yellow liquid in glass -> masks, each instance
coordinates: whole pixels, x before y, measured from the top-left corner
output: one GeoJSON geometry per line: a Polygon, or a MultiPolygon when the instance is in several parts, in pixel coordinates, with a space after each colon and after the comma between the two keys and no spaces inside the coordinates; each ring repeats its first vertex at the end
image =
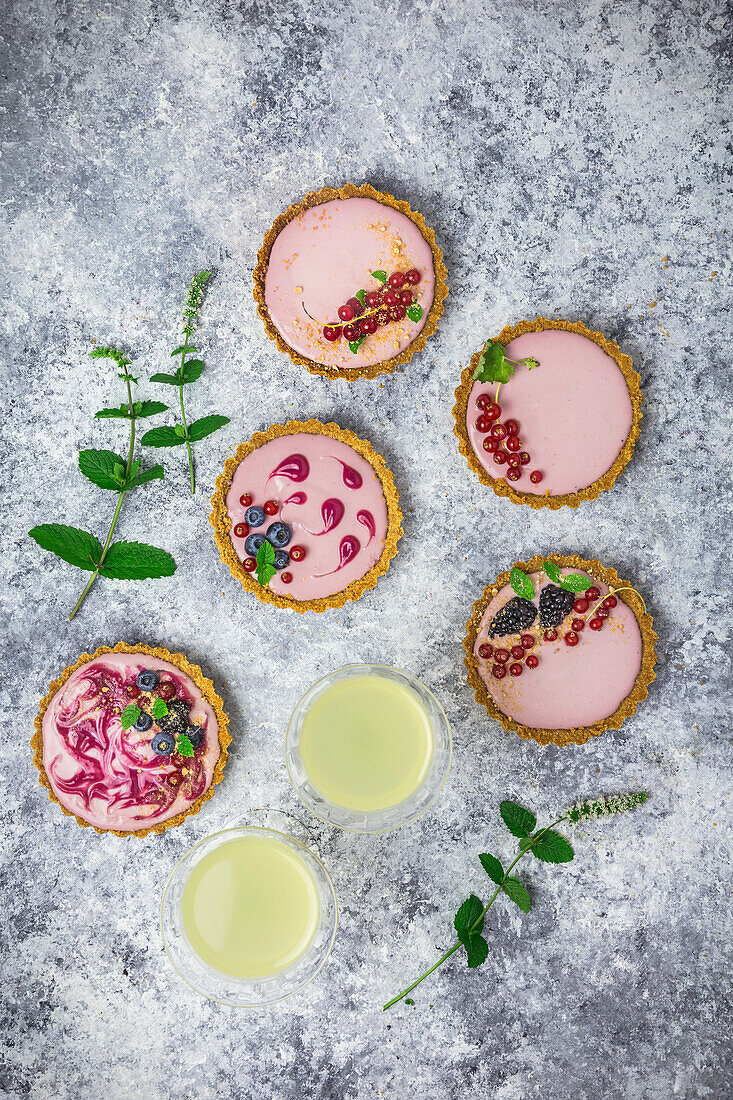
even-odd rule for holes
{"type": "Polygon", "coordinates": [[[225,974],[240,978],[260,978],[280,972],[302,954],[312,938],[317,925],[319,908],[316,884],[307,866],[297,854],[276,839],[248,836],[226,841],[203,858],[194,868],[184,888],[182,903],[183,925],[190,944],[203,961],[225,974]]]}
{"type": "Polygon", "coordinates": [[[418,698],[402,684],[383,677],[365,675],[337,681],[317,698],[306,713],[301,727],[300,754],[310,780],[323,796],[331,802],[354,811],[374,811],[397,805],[414,792],[425,777],[433,750],[433,740],[429,717],[418,698]]]}

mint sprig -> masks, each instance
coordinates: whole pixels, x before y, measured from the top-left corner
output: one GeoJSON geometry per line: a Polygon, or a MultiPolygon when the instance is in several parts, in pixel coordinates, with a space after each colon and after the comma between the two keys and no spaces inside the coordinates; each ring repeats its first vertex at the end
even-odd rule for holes
{"type": "Polygon", "coordinates": [[[274,546],[266,539],[258,549],[256,556],[256,577],[260,585],[264,587],[268,584],[277,571],[274,566],[275,554],[274,546]]]}
{"type": "Polygon", "coordinates": [[[78,464],[81,473],[97,487],[118,493],[117,503],[104,545],[94,534],[72,526],[53,523],[41,524],[31,529],[29,535],[40,547],[76,567],[91,572],[91,576],[69,615],[69,620],[73,619],[99,576],[117,579],[147,579],[173,575],[176,568],[175,560],[162,549],[143,543],[112,540],[126,493],[151,481],[164,478],[164,469],[158,464],[142,471],[139,459],[133,461],[137,420],[165,410],[168,406],[152,401],[133,401],[131,386],[139,381],[127,369],[131,361],[115,347],[99,347],[90,352],[90,358],[109,358],[118,366],[118,377],[126,383],[127,405],[99,410],[94,418],[124,419],[130,423],[130,436],[127,457],[102,449],[85,449],[79,452],[78,464]]]}
{"type": "Polygon", "coordinates": [[[123,710],[120,716],[121,725],[124,730],[130,729],[137,721],[141,713],[141,708],[134,704],[128,704],[123,710]]]}
{"type": "Polygon", "coordinates": [[[488,944],[483,934],[486,914],[500,894],[507,896],[523,913],[529,913],[532,905],[531,897],[525,885],[510,873],[519,861],[530,853],[542,862],[559,864],[571,861],[574,857],[573,848],[565,838],[554,830],[554,826],[564,821],[570,825],[602,816],[629,811],[644,803],[649,797],[648,792],[643,791],[624,795],[579,802],[566,810],[547,827],[537,830],[535,814],[513,801],[505,800],[500,805],[500,815],[508,830],[519,842],[519,852],[505,870],[498,858],[489,853],[479,854],[479,861],[495,887],[486,905],[473,893],[462,903],[455,915],[454,924],[457,940],[434,964],[404,990],[383,1006],[384,1011],[405,998],[409,1004],[408,995],[453,954],[463,948],[469,968],[476,968],[484,962],[489,952],[488,944]]]}
{"type": "Polygon", "coordinates": [[[189,465],[191,494],[195,494],[195,476],[191,443],[200,441],[230,422],[228,417],[213,413],[188,424],[184,404],[184,387],[198,380],[204,369],[204,361],[196,358],[187,359],[188,354],[197,354],[197,349],[189,344],[212,272],[205,269],[195,275],[190,285],[184,310],[183,325],[184,343],[176,347],[171,353],[171,357],[180,356],[181,362],[174,374],[158,373],[151,376],[151,381],[178,388],[182,424],[151,429],[141,439],[143,446],[162,447],[186,446],[189,465]]]}
{"type": "Polygon", "coordinates": [[[530,370],[540,365],[536,359],[529,357],[516,361],[508,358],[505,353],[505,348],[499,341],[489,340],[485,345],[481,354],[478,365],[474,373],[473,378],[484,383],[507,383],[518,366],[525,366],[530,370]]]}
{"type": "Polygon", "coordinates": [[[193,745],[189,737],[185,734],[181,734],[176,741],[176,747],[175,751],[180,755],[184,757],[194,757],[194,750],[193,745]]]}
{"type": "Polygon", "coordinates": [[[588,577],[581,574],[569,574],[563,577],[560,568],[556,563],[546,559],[543,563],[543,569],[545,573],[551,581],[566,590],[575,593],[580,593],[586,591],[590,585],[588,577]]]}
{"type": "Polygon", "coordinates": [[[531,580],[529,576],[516,566],[510,570],[510,584],[513,590],[517,595],[526,599],[531,600],[534,596],[534,588],[531,580]]]}

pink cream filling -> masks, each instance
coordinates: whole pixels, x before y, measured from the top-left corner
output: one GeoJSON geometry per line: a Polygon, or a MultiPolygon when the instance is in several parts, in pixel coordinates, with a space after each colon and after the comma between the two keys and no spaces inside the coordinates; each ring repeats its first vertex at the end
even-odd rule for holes
{"type": "MultiPolygon", "coordinates": [[[[114,653],[99,657],[76,670],[52,699],[43,718],[43,764],[54,793],[64,807],[99,828],[132,832],[162,822],[189,808],[209,787],[219,755],[218,724],[213,710],[191,679],[174,666],[158,658],[141,654],[114,653]],[[128,695],[126,686],[135,682],[138,672],[151,668],[176,686],[176,697],[190,703],[189,721],[205,730],[205,739],[192,758],[156,755],[149,744],[158,729],[157,723],[144,733],[133,729],[123,730],[119,715],[129,703],[140,703],[128,695]]],[[[154,692],[141,698],[155,698],[154,692]]]]}
{"type": "MultiPolygon", "coordinates": [[[[246,507],[239,502],[243,494],[251,495],[253,504],[261,506],[273,498],[280,506],[277,515],[267,516],[265,524],[255,532],[265,534],[269,524],[279,519],[291,526],[292,537],[285,551],[295,546],[304,547],[307,556],[300,562],[292,561],[285,571],[292,575],[292,583],[286,584],[278,572],[268,584],[272,592],[297,600],[308,600],[330,596],[364,576],[380,558],[384,546],[388,523],[387,507],[380,479],[370,464],[347,444],[323,434],[298,433],[272,439],[244,459],[235,472],[227,497],[227,508],[233,526],[242,522],[246,507]]],[[[240,560],[245,560],[244,539],[236,537],[232,528],[232,543],[240,560]]]]}
{"type": "Polygon", "coordinates": [[[349,369],[388,360],[409,346],[423,328],[434,298],[435,278],[431,248],[416,225],[405,215],[372,199],[358,197],[331,201],[302,212],[281,231],[272,247],[265,280],[265,299],[270,318],[287,343],[304,357],[327,366],[349,369]],[[372,270],[405,271],[415,268],[422,274],[420,284],[410,288],[424,311],[421,320],[416,323],[406,319],[379,328],[376,334],[368,335],[356,354],[351,352],[345,339],[331,343],[322,336],[322,324],[311,321],[302,306],[319,322],[340,324],[337,309],[360,290],[378,290],[381,285],[371,274],[372,270]]]}
{"type": "MultiPolygon", "coordinates": [[[[480,674],[491,697],[502,712],[520,724],[538,729],[569,729],[589,726],[613,714],[631,691],[641,668],[643,638],[635,615],[620,597],[600,631],[593,631],[586,625],[575,648],[567,646],[559,633],[556,642],[544,642],[538,616],[533,626],[522,633],[532,633],[537,645],[530,651],[540,659],[536,669],[524,667],[520,677],[507,675],[498,681],[492,674],[493,659],[480,659],[477,648],[483,643],[508,649],[519,640],[517,636],[488,639],[488,628],[492,618],[514,593],[510,586],[505,586],[489,604],[482,618],[474,649],[480,674]]],[[[542,572],[530,575],[536,592],[550,582],[542,572]]],[[[608,587],[593,579],[602,594],[608,593],[608,587]]],[[[563,576],[578,570],[561,569],[563,576]]],[[[539,594],[533,602],[539,604],[539,594]]]]}
{"type": "MultiPolygon", "coordinates": [[[[573,493],[589,486],[610,469],[628,437],[633,421],[633,409],[625,379],[616,362],[592,341],[577,333],[558,330],[545,330],[525,334],[510,342],[505,351],[510,359],[519,360],[529,356],[536,358],[541,364],[530,371],[522,365],[500,390],[501,421],[512,418],[518,421],[522,449],[531,455],[530,463],[521,467],[522,474],[518,481],[508,482],[516,490],[537,495],[559,495],[573,493]],[[529,476],[536,469],[544,475],[540,484],[532,484],[529,476]]],[[[498,465],[482,445],[486,436],[475,427],[481,412],[476,406],[477,397],[484,392],[494,398],[497,386],[475,381],[467,405],[467,432],[472,447],[482,466],[492,478],[505,479],[508,465],[498,465]]]]}

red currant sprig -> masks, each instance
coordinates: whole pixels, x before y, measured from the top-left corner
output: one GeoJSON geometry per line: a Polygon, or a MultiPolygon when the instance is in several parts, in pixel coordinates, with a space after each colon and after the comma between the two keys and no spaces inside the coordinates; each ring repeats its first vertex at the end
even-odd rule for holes
{"type": "Polygon", "coordinates": [[[384,278],[386,287],[365,293],[363,302],[356,296],[348,299],[338,310],[339,322],[320,322],[310,314],[302,302],[303,310],[310,319],[321,325],[324,338],[332,343],[344,337],[350,344],[360,342],[366,337],[377,332],[379,327],[402,321],[410,308],[415,304],[415,297],[410,287],[419,284],[422,274],[414,268],[404,272],[394,272],[388,277],[380,272],[374,274],[384,278]]]}

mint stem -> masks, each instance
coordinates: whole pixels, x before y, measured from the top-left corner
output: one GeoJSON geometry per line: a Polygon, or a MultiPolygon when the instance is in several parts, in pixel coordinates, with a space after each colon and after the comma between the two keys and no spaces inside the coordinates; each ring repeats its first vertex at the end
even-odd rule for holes
{"type": "MultiPolygon", "coordinates": [[[[181,412],[185,436],[186,447],[189,461],[190,479],[190,491],[193,496],[195,493],[195,488],[194,467],[192,453],[188,436],[188,429],[184,406],[183,391],[183,382],[179,386],[179,395],[181,412]]],[[[188,332],[184,329],[184,345],[181,357],[181,371],[183,372],[186,356],[188,349],[188,332]]]]}
{"type": "MultiPolygon", "coordinates": [[[[471,927],[470,931],[474,931],[479,927],[487,912],[494,902],[501,891],[503,884],[516,864],[530,851],[535,841],[556,825],[567,819],[567,813],[562,816],[539,832],[535,834],[532,843],[526,848],[521,851],[507,868],[501,882],[497,886],[489,901],[471,927]]],[[[383,1012],[406,997],[411,991],[440,966],[457,950],[462,946],[460,939],[431,967],[427,970],[414,982],[399,994],[383,1006],[383,1012]]]]}

